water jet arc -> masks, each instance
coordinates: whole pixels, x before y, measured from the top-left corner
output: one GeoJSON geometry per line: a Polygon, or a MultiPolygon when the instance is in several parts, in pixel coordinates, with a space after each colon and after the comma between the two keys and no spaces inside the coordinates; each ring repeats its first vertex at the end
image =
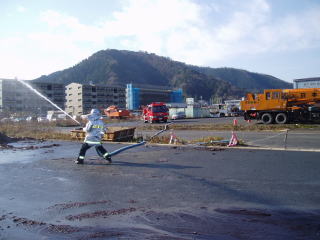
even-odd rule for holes
{"type": "Polygon", "coordinates": [[[62,109],[56,104],[49,99],[45,96],[35,89],[30,85],[24,81],[18,79],[18,78],[14,78],[18,81],[31,90],[39,96],[48,102],[53,106],[64,113],[70,118],[74,121],[79,125],[81,125],[81,123],[75,119],[65,111],[62,109]]]}

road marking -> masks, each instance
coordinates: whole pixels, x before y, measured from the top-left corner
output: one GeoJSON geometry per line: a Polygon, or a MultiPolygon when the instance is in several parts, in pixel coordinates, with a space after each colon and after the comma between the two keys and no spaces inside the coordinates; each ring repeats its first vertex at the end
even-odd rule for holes
{"type": "MultiPolygon", "coordinates": [[[[283,151],[289,151],[308,152],[320,152],[320,149],[316,149],[294,148],[286,148],[286,149],[282,147],[283,148],[277,147],[268,147],[248,146],[236,146],[232,147],[222,146],[201,146],[194,144],[190,144],[188,145],[176,145],[173,147],[183,148],[194,148],[198,147],[218,149],[224,149],[251,150],[264,150],[283,151]]],[[[170,144],[160,144],[154,143],[148,145],[155,146],[172,147],[174,146],[170,144]]]]}
{"type": "MultiPolygon", "coordinates": [[[[244,147],[236,146],[238,147],[234,147],[234,149],[244,149],[261,150],[266,150],[283,151],[291,151],[308,152],[320,152],[320,149],[310,149],[294,148],[279,148],[269,147],[271,148],[265,147],[244,147]]],[[[229,149],[231,149],[230,146],[229,149]]]]}

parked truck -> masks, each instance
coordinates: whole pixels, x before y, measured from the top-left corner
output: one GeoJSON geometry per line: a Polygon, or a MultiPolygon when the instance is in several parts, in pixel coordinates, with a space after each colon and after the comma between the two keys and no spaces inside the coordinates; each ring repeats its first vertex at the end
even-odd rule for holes
{"type": "Polygon", "coordinates": [[[129,118],[130,116],[130,111],[125,109],[119,109],[117,106],[113,105],[111,106],[110,106],[106,109],[104,109],[104,110],[105,116],[106,114],[109,118],[122,119],[129,118]]]}
{"type": "Polygon", "coordinates": [[[284,124],[290,122],[302,122],[320,120],[320,88],[306,88],[304,89],[274,89],[264,90],[264,93],[258,94],[248,93],[243,101],[241,101],[241,110],[244,111],[244,120],[261,120],[265,124],[277,123],[278,124],[284,124]]]}
{"type": "Polygon", "coordinates": [[[210,113],[212,117],[224,117],[228,116],[228,111],[226,107],[226,104],[212,104],[209,108],[210,113]]]}
{"type": "Polygon", "coordinates": [[[159,121],[167,122],[169,115],[169,110],[164,102],[153,102],[152,103],[148,105],[144,108],[143,109],[142,117],[145,123],[150,122],[148,123],[161,122],[159,121]]]}
{"type": "Polygon", "coordinates": [[[66,120],[67,118],[67,114],[66,116],[65,112],[61,111],[48,111],[47,114],[48,115],[44,118],[43,119],[40,115],[38,118],[38,121],[49,121],[66,120]]]}

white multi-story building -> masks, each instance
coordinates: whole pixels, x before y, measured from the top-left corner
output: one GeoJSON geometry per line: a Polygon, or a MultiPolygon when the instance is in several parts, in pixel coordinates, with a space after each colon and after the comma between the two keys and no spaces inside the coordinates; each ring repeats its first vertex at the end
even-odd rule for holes
{"type": "Polygon", "coordinates": [[[71,115],[78,115],[88,114],[92,108],[105,109],[111,105],[115,105],[121,108],[125,108],[126,104],[126,98],[125,91],[126,93],[125,87],[112,86],[87,84],[72,83],[67,85],[65,89],[66,95],[66,106],[65,110],[71,115]]]}
{"type": "Polygon", "coordinates": [[[320,88],[320,77],[317,77],[313,78],[309,78],[297,79],[293,80],[294,84],[294,88],[296,89],[301,88],[320,88]]]}

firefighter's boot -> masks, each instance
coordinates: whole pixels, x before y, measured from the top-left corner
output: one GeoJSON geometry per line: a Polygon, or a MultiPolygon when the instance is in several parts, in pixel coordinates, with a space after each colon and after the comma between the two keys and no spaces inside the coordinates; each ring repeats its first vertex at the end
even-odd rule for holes
{"type": "Polygon", "coordinates": [[[83,164],[84,162],[84,160],[80,155],[75,161],[76,164],[83,164]]]}
{"type": "Polygon", "coordinates": [[[104,156],[104,159],[108,161],[110,163],[112,163],[112,161],[111,157],[107,152],[104,156]]]}

